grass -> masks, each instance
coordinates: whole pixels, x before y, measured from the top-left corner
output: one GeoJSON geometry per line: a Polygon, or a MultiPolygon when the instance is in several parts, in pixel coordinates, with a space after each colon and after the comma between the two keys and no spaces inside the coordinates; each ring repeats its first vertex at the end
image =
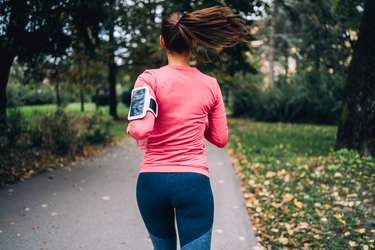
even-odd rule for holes
{"type": "Polygon", "coordinates": [[[235,165],[242,182],[247,207],[253,223],[257,230],[258,241],[267,249],[374,249],[375,229],[374,193],[375,183],[375,160],[370,157],[365,159],[354,152],[344,150],[333,152],[337,127],[331,126],[261,123],[243,119],[229,119],[230,135],[230,147],[235,160],[235,165]]]}
{"type": "MultiPolygon", "coordinates": [[[[25,117],[30,117],[34,115],[35,113],[39,112],[54,111],[58,108],[56,104],[47,104],[43,105],[31,105],[19,107],[22,113],[25,117]]],[[[77,112],[81,112],[81,110],[80,103],[69,103],[64,109],[67,111],[77,112]]],[[[119,102],[117,109],[119,116],[122,117],[126,116],[128,108],[123,104],[119,102]]],[[[96,107],[95,103],[89,102],[84,104],[84,108],[85,112],[92,112],[96,111],[96,107]]],[[[109,111],[109,106],[99,106],[99,110],[104,111],[102,112],[108,113],[109,111]]]]}

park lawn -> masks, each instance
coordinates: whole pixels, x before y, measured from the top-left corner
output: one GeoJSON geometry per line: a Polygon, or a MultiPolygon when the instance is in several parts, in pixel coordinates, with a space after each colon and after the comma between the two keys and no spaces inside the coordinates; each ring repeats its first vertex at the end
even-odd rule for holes
{"type": "MultiPolygon", "coordinates": [[[[45,104],[43,105],[29,105],[20,107],[21,112],[22,112],[25,117],[29,117],[38,112],[54,111],[58,108],[56,104],[45,104]]],[[[75,103],[69,103],[64,109],[67,111],[81,112],[81,107],[79,102],[75,103]]],[[[124,104],[120,103],[118,103],[118,105],[117,110],[120,117],[125,117],[127,114],[128,109],[124,104]]],[[[84,108],[85,112],[92,112],[96,111],[96,107],[95,103],[89,102],[88,102],[84,104],[84,108]]],[[[99,106],[99,110],[104,112],[107,113],[109,112],[109,106],[105,105],[107,106],[99,106]]]]}
{"type": "Polygon", "coordinates": [[[247,208],[252,221],[256,228],[258,241],[267,249],[374,249],[375,229],[374,191],[375,183],[375,159],[370,157],[364,158],[353,152],[347,150],[333,151],[337,129],[333,126],[325,126],[294,124],[268,123],[256,122],[244,119],[229,119],[230,139],[229,147],[234,160],[234,164],[242,183],[247,208]]]}

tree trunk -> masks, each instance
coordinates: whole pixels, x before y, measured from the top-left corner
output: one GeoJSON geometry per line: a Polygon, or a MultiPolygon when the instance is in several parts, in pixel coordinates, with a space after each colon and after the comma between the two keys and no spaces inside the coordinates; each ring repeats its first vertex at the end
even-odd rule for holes
{"type": "Polygon", "coordinates": [[[13,63],[13,61],[15,57],[9,50],[2,48],[0,48],[0,56],[1,54],[0,61],[0,118],[5,118],[6,112],[6,105],[7,101],[6,94],[6,90],[10,72],[11,67],[13,63]]]}
{"type": "Polygon", "coordinates": [[[375,156],[375,34],[373,31],[373,25],[375,22],[375,1],[371,0],[367,0],[365,4],[364,11],[359,32],[359,37],[353,52],[353,57],[349,67],[344,97],[341,118],[337,134],[336,149],[347,148],[357,150],[363,155],[370,155],[375,156]]]}
{"type": "Polygon", "coordinates": [[[116,71],[117,71],[115,62],[114,61],[114,54],[112,53],[109,59],[108,66],[108,73],[109,93],[109,114],[116,120],[118,119],[117,108],[116,86],[116,71]]]}
{"type": "Polygon", "coordinates": [[[99,97],[99,88],[97,88],[95,92],[95,103],[96,111],[100,110],[99,109],[98,99],[99,97]]]}
{"type": "Polygon", "coordinates": [[[285,61],[284,61],[285,79],[284,77],[285,83],[285,85],[288,81],[289,65],[289,48],[287,43],[285,46],[284,57],[285,61]]]}
{"type": "MultiPolygon", "coordinates": [[[[116,80],[117,66],[114,60],[115,58],[113,49],[111,48],[109,52],[108,63],[108,74],[109,94],[109,113],[111,117],[115,120],[118,120],[117,107],[116,83],[116,80]]],[[[115,39],[113,34],[114,32],[114,25],[111,25],[109,29],[109,42],[111,45],[115,44],[115,39]]]]}
{"type": "Polygon", "coordinates": [[[274,87],[274,57],[275,41],[275,37],[277,20],[278,8],[279,4],[279,0],[274,0],[272,15],[270,30],[270,39],[269,52],[268,56],[269,58],[269,71],[268,75],[269,81],[269,86],[270,88],[274,87]]]}
{"type": "Polygon", "coordinates": [[[60,107],[61,105],[60,91],[59,88],[59,82],[58,79],[55,83],[56,100],[57,107],[60,107]]]}
{"type": "Polygon", "coordinates": [[[79,83],[80,89],[80,100],[81,112],[84,112],[84,92],[83,87],[84,89],[83,78],[83,73],[81,59],[79,59],[78,64],[79,83]]]}

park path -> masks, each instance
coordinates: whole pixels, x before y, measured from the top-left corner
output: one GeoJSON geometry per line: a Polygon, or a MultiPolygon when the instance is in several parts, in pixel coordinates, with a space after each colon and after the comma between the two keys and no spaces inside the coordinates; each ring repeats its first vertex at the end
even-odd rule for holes
{"type": "MultiPolygon", "coordinates": [[[[135,194],[136,179],[143,152],[136,149],[132,140],[126,139],[118,145],[107,148],[97,156],[82,161],[76,162],[57,170],[36,176],[30,180],[12,185],[0,190],[0,250],[48,250],[78,250],[82,249],[93,250],[114,250],[118,249],[141,250],[152,249],[152,245],[148,237],[136,205],[135,194]]],[[[207,155],[211,171],[211,181],[215,199],[215,218],[212,247],[213,250],[251,250],[256,244],[255,236],[246,211],[238,180],[231,166],[231,162],[225,149],[219,149],[207,144],[207,155]]]]}

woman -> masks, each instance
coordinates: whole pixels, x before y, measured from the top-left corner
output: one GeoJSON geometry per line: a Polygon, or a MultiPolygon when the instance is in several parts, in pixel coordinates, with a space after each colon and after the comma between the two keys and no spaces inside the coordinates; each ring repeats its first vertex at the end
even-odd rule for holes
{"type": "Polygon", "coordinates": [[[206,47],[216,49],[233,46],[240,42],[246,42],[247,30],[244,22],[235,15],[227,7],[212,7],[188,13],[174,12],[165,17],[162,23],[162,32],[160,38],[160,45],[165,49],[169,64],[157,69],[147,70],[138,77],[135,86],[135,91],[147,91],[142,102],[136,101],[133,94],[132,105],[140,104],[144,111],[135,112],[136,108],[129,113],[128,133],[139,142],[143,142],[146,150],[137,183],[137,200],[140,211],[155,249],[160,250],[176,249],[176,240],[175,217],[177,226],[181,249],[186,250],[192,249],[197,250],[210,249],[214,206],[205,151],[204,138],[218,147],[224,147],[228,139],[228,133],[225,110],[220,88],[215,78],[204,74],[194,67],[189,66],[191,54],[202,62],[194,48],[197,42],[206,47]],[[148,105],[156,101],[157,105],[148,105]]]}

